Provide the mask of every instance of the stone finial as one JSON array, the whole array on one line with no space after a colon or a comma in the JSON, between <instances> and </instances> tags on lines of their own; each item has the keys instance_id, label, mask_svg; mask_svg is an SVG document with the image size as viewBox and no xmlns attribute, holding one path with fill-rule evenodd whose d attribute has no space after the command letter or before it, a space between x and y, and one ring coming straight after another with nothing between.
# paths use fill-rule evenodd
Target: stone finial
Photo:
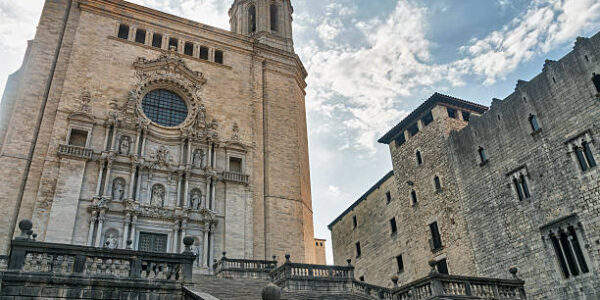
<instances>
[{"instance_id":1,"label":"stone finial","mask_svg":"<svg viewBox=\"0 0 600 300\"><path fill-rule=\"evenodd\" d=\"M511 274L514 279L521 279L518 276L518 268L515 266L511 266L509 269L510 274Z\"/></svg>"},{"instance_id":2,"label":"stone finial","mask_svg":"<svg viewBox=\"0 0 600 300\"><path fill-rule=\"evenodd\" d=\"M398 285L399 277L397 275L393 275L392 277L391 275L391 280L393 283L394 287L398 287Z\"/></svg>"},{"instance_id":3,"label":"stone finial","mask_svg":"<svg viewBox=\"0 0 600 300\"><path fill-rule=\"evenodd\" d=\"M263 288L262 293L262 299L265 300L280 300L281 298L281 289L276 285L272 283L269 283Z\"/></svg>"},{"instance_id":4,"label":"stone finial","mask_svg":"<svg viewBox=\"0 0 600 300\"><path fill-rule=\"evenodd\" d=\"M194 243L194 238L190 236L187 236L183 238L183 242L185 246L184 254L185 253L193 253L191 249L191 247Z\"/></svg>"},{"instance_id":5,"label":"stone finial","mask_svg":"<svg viewBox=\"0 0 600 300\"><path fill-rule=\"evenodd\" d=\"M223 260L226 259L226 255L227 253L228 252L224 251L222 253L222 258Z\"/></svg>"},{"instance_id":6,"label":"stone finial","mask_svg":"<svg viewBox=\"0 0 600 300\"><path fill-rule=\"evenodd\" d=\"M277 256L273 255L272 258L273 261L277 261Z\"/></svg>"},{"instance_id":7,"label":"stone finial","mask_svg":"<svg viewBox=\"0 0 600 300\"><path fill-rule=\"evenodd\" d=\"M348 265L348 266L352 266L351 262L352 264L352 259L348 258L346 261Z\"/></svg>"},{"instance_id":8,"label":"stone finial","mask_svg":"<svg viewBox=\"0 0 600 300\"><path fill-rule=\"evenodd\" d=\"M33 233L32 236L32 240L35 241L36 241L36 239L38 235L37 233Z\"/></svg>"},{"instance_id":9,"label":"stone finial","mask_svg":"<svg viewBox=\"0 0 600 300\"><path fill-rule=\"evenodd\" d=\"M126 249L131 250L132 248L133 241L130 239L129 238L126 242Z\"/></svg>"},{"instance_id":10,"label":"stone finial","mask_svg":"<svg viewBox=\"0 0 600 300\"><path fill-rule=\"evenodd\" d=\"M291 257L291 255L289 254L285 254L286 262L287 263L291 263L290 259Z\"/></svg>"},{"instance_id":11,"label":"stone finial","mask_svg":"<svg viewBox=\"0 0 600 300\"><path fill-rule=\"evenodd\" d=\"M28 240L30 235L29 230L30 232L33 226L33 225L31 221L27 219L24 219L19 222L18 226L21 231L21 232L20 236L15 239L25 240Z\"/></svg>"},{"instance_id":12,"label":"stone finial","mask_svg":"<svg viewBox=\"0 0 600 300\"><path fill-rule=\"evenodd\" d=\"M438 272L436 268L437 264L437 261L434 259L430 259L428 263L431 268L430 273L431 274L437 274Z\"/></svg>"}]
</instances>

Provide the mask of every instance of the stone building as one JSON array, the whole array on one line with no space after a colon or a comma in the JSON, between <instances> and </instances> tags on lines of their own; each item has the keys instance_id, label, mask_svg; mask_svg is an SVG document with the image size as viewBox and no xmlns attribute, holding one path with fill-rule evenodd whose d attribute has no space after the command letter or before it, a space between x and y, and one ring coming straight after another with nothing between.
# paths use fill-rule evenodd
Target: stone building
<instances>
[{"instance_id":1,"label":"stone building","mask_svg":"<svg viewBox=\"0 0 600 300\"><path fill-rule=\"evenodd\" d=\"M193 236L197 271L209 271L215 257L225 250L231 258L263 259L290 253L300 262L314 262L315 257L305 111L305 70L293 47L292 34L292 7L289 0L235 0L229 12L231 31L216 28L119 0L54 0L45 2L35 38L30 42L21 68L10 77L2 102L0 130L0 207L5 215L0 221L0 254L6 254L18 220L32 219L40 241L90 246L164 252L181 252L183 236Z\"/></svg>"},{"instance_id":2,"label":"stone building","mask_svg":"<svg viewBox=\"0 0 600 300\"><path fill-rule=\"evenodd\" d=\"M315 238L315 264L320 265L327 265L326 252L326 240L324 239Z\"/></svg>"},{"instance_id":3,"label":"stone building","mask_svg":"<svg viewBox=\"0 0 600 300\"><path fill-rule=\"evenodd\" d=\"M378 141L389 145L394 169L393 184L382 189L392 194L390 202L376 189L372 189L330 225L335 263L342 266L347 258L356 257L360 245L359 257L355 261L357 272L363 272L367 282L388 286L390 276L398 274L401 284L421 278L428 270L425 260L434 259L440 272L461 275L507 278L510 265L518 267L520 277L525 280L528 297L532 299L598 299L600 295L599 267L600 253L600 172L597 163L600 152L598 137L600 131L600 33L590 38L578 38L573 51L558 61L546 61L542 73L529 81L519 81L514 92L503 100L495 99L490 108L439 94L434 95Z\"/></svg>"}]
</instances>

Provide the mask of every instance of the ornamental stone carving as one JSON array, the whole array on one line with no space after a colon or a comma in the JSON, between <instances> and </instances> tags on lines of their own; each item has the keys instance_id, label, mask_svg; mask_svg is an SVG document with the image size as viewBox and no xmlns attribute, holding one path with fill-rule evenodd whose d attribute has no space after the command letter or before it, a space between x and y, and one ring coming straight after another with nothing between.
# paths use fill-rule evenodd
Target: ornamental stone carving
<instances>
[{"instance_id":1,"label":"ornamental stone carving","mask_svg":"<svg viewBox=\"0 0 600 300\"><path fill-rule=\"evenodd\" d=\"M120 140L119 147L119 154L124 155L128 155L130 154L131 142L131 137L127 136L122 136Z\"/></svg>"},{"instance_id":2,"label":"ornamental stone carving","mask_svg":"<svg viewBox=\"0 0 600 300\"><path fill-rule=\"evenodd\" d=\"M124 179L122 178L117 178L113 180L112 197L115 200L123 200L123 199L125 195L125 188L126 184Z\"/></svg>"},{"instance_id":3,"label":"ornamental stone carving","mask_svg":"<svg viewBox=\"0 0 600 300\"><path fill-rule=\"evenodd\" d=\"M155 184L152 188L151 198L150 205L154 207L164 207L165 190L164 186L160 184Z\"/></svg>"}]
</instances>

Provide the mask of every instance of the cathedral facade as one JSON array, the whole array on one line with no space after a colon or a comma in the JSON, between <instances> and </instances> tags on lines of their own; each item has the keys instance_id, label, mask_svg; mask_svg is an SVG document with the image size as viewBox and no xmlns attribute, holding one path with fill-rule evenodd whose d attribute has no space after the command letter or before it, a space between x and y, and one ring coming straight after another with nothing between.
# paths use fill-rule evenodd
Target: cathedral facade
<instances>
[{"instance_id":1,"label":"cathedral facade","mask_svg":"<svg viewBox=\"0 0 600 300\"><path fill-rule=\"evenodd\" d=\"M287 252L299 261L313 262L315 258L304 97L306 71L294 51L292 37L292 7L289 0L235 0L229 12L231 31L216 28L119 0L46 0L35 38L30 42L22 67L10 77L2 102L0 131L1 155L0 207L5 215L0 221L0 252L6 254L17 222L22 219L33 219L38 241L171 253L182 252L184 235L195 238L194 250L197 254L196 271L207 271L224 250L229 257L253 259L282 259Z\"/></svg>"}]
</instances>

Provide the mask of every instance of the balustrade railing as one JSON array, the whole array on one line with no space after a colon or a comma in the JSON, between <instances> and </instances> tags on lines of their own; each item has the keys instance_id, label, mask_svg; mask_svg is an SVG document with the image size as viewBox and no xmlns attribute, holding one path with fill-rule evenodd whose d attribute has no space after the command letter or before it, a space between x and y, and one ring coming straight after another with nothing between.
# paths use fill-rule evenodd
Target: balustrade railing
<instances>
[{"instance_id":1,"label":"balustrade railing","mask_svg":"<svg viewBox=\"0 0 600 300\"><path fill-rule=\"evenodd\" d=\"M175 254L163 253L155 253L117 249L98 248L72 245L45 243L28 240L14 240L11 244L11 251L8 261L8 271L19 271L23 273L46 273L60 275L74 275L88 277L105 277L171 281L176 282L186 282L191 279L193 264L195 257L192 253Z\"/></svg>"},{"instance_id":2,"label":"balustrade railing","mask_svg":"<svg viewBox=\"0 0 600 300\"><path fill-rule=\"evenodd\" d=\"M228 172L226 171L222 173L222 178L224 181L239 182L237 183L249 184L249 175L244 174L235 172Z\"/></svg>"},{"instance_id":3,"label":"balustrade railing","mask_svg":"<svg viewBox=\"0 0 600 300\"><path fill-rule=\"evenodd\" d=\"M259 260L233 259L227 258L224 252L222 258L213 265L215 275L224 278L248 278L269 279L269 273L277 267L277 261Z\"/></svg>"},{"instance_id":4,"label":"balustrade railing","mask_svg":"<svg viewBox=\"0 0 600 300\"><path fill-rule=\"evenodd\" d=\"M93 150L88 148L70 145L62 144L60 144L58 148L58 155L63 156L67 156L74 157L78 158L91 159L93 154Z\"/></svg>"}]
</instances>

